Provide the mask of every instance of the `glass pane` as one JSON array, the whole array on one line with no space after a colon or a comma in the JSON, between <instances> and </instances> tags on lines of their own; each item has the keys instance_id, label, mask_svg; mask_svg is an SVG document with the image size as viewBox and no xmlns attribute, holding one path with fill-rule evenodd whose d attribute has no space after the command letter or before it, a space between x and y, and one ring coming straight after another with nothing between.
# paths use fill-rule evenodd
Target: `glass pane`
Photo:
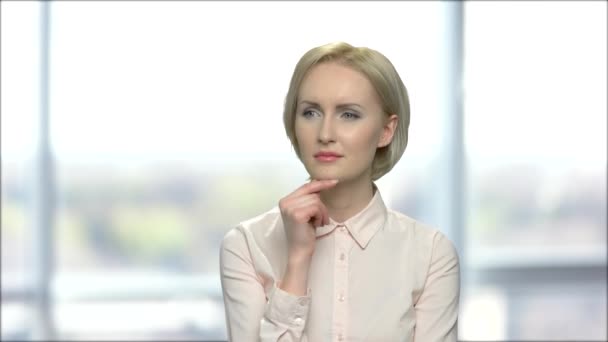
<instances>
[{"instance_id":1,"label":"glass pane","mask_svg":"<svg viewBox=\"0 0 608 342\"><path fill-rule=\"evenodd\" d=\"M2 230L1 252L2 258L2 276L1 280L3 292L6 289L23 289L26 285L27 273L26 275L28 256L26 253L28 244L28 238L27 229L31 226L31 222L28 218L27 214L30 209L27 204L27 181L23 176L27 170L24 164L16 161L6 161L2 160L2 191L1 189L2 212L1 218Z\"/></svg>"},{"instance_id":2,"label":"glass pane","mask_svg":"<svg viewBox=\"0 0 608 342\"><path fill-rule=\"evenodd\" d=\"M555 281L563 282L575 279L577 267L606 267L606 92L606 2L541 2L529 3L505 2L496 3L472 2L466 4L465 49L466 95L465 99L466 145L468 157L468 240L467 259L471 274L488 269L547 269L568 265L568 270L558 276ZM504 316L504 339L552 339L556 337L579 340L606 338L606 322L597 320L599 308L588 306L591 294L570 297L558 295L560 290L543 295L543 286L534 285L525 293L511 293L509 286L503 285L505 305L510 308ZM606 283L604 278L591 284L605 291ZM575 286L567 291L583 293L585 288ZM576 312L578 325L563 317L574 318ZM597 300L605 302L605 294ZM492 339L494 335L489 335L481 339Z\"/></svg>"},{"instance_id":3,"label":"glass pane","mask_svg":"<svg viewBox=\"0 0 608 342\"><path fill-rule=\"evenodd\" d=\"M607 336L606 323L607 319L606 310L606 288L599 286L577 285L579 286L551 286L540 288L521 290L513 293L509 299L510 313L513 336L514 340L577 340L582 341L601 340Z\"/></svg>"},{"instance_id":4,"label":"glass pane","mask_svg":"<svg viewBox=\"0 0 608 342\"><path fill-rule=\"evenodd\" d=\"M30 339L30 326L28 318L30 308L24 302L10 301L3 299L1 309L1 337L2 341L22 341Z\"/></svg>"},{"instance_id":5,"label":"glass pane","mask_svg":"<svg viewBox=\"0 0 608 342\"><path fill-rule=\"evenodd\" d=\"M470 341L529 341L534 340L547 341L551 340L562 341L584 341L601 340L607 334L606 325L606 287L600 284L567 284L555 282L550 284L504 287L506 286L480 286L466 288L466 299L461 305L460 327L459 332L460 339Z\"/></svg>"},{"instance_id":6,"label":"glass pane","mask_svg":"<svg viewBox=\"0 0 608 342\"><path fill-rule=\"evenodd\" d=\"M30 231L33 225L31 206L31 169L36 130L35 120L39 114L40 34L39 2L6 2L2 1L1 6L0 32L2 45L0 61L1 65L0 109L1 117L0 133L1 203L1 276L2 300L1 304L2 340L24 340L30 337L31 318L28 294L31 265L30 247L32 243Z\"/></svg>"},{"instance_id":7,"label":"glass pane","mask_svg":"<svg viewBox=\"0 0 608 342\"><path fill-rule=\"evenodd\" d=\"M494 5L479 3L467 5L467 63L466 140L471 176L471 241L474 246L528 246L549 245L569 247L582 244L605 246L606 227L606 59L605 4L601 3L539 3L530 5L507 3ZM542 16L542 25L537 21Z\"/></svg>"},{"instance_id":8,"label":"glass pane","mask_svg":"<svg viewBox=\"0 0 608 342\"><path fill-rule=\"evenodd\" d=\"M52 75L53 98L51 102L53 146L58 159L57 274L53 287L57 300L56 314L60 336L82 339L166 338L225 339L225 326L218 271L219 243L226 232L238 223L276 206L279 199L306 181L306 173L293 152L282 125L282 106L291 74L298 58L310 47L337 40L373 47L385 53L400 71L412 98L411 144L399 166L378 183L387 202L412 209L412 216L424 205L414 202L426 189L423 183L404 191L390 191L410 178L420 179L433 156L426 153L436 142L437 102L441 14L439 3L286 3L176 2L122 3L110 2L56 2L52 8ZM336 13L349 12L349 21L366 25L295 25L294 15L303 22L314 15L316 22L335 23ZM115 315L104 325L92 318L107 312L120 312L130 317L148 317L139 325L124 325L124 320ZM277 27L291 38L276 42ZM169 305L170 311L154 309ZM180 297L187 288L188 298ZM198 279L206 279L205 287Z\"/></svg>"}]
</instances>

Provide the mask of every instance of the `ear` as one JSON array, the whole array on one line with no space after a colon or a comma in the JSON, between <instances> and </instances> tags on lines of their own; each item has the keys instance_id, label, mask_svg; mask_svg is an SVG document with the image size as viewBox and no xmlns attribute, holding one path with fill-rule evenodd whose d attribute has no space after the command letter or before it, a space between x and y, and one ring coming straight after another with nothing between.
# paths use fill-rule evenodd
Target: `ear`
<instances>
[{"instance_id":1,"label":"ear","mask_svg":"<svg viewBox=\"0 0 608 342\"><path fill-rule=\"evenodd\" d=\"M384 125L382 129L382 134L378 143L377 147L379 148L384 147L390 144L393 138L397 126L398 120L398 116L395 114L391 114L385 121Z\"/></svg>"}]
</instances>

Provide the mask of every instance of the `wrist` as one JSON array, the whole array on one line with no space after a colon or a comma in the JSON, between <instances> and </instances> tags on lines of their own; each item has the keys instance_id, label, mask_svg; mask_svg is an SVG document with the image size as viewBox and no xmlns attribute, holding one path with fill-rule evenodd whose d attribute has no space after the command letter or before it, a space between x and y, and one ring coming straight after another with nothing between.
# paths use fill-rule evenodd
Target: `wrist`
<instances>
[{"instance_id":1,"label":"wrist","mask_svg":"<svg viewBox=\"0 0 608 342\"><path fill-rule=\"evenodd\" d=\"M309 265L312 259L313 252L309 252L303 252L289 253L288 258L288 266L298 267L307 266Z\"/></svg>"},{"instance_id":2,"label":"wrist","mask_svg":"<svg viewBox=\"0 0 608 342\"><path fill-rule=\"evenodd\" d=\"M301 259L289 259L286 269L281 282L280 288L286 292L300 296L303 296L307 294L306 285L307 287L310 262L304 255Z\"/></svg>"}]
</instances>

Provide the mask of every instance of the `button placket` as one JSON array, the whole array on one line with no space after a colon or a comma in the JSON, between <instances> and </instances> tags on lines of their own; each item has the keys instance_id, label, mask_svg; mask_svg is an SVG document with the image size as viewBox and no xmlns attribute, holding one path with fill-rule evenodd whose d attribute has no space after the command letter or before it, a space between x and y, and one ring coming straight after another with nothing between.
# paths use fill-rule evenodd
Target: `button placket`
<instances>
[{"instance_id":1,"label":"button placket","mask_svg":"<svg viewBox=\"0 0 608 342\"><path fill-rule=\"evenodd\" d=\"M346 252L348 250L348 246L352 243L351 238L345 226L341 225L338 229L338 234L334 235L335 256L334 285L334 296L335 300L334 309L334 321L333 330L338 341L343 341L348 322L348 314L347 310L348 306L347 296L348 292L348 260Z\"/></svg>"}]
</instances>

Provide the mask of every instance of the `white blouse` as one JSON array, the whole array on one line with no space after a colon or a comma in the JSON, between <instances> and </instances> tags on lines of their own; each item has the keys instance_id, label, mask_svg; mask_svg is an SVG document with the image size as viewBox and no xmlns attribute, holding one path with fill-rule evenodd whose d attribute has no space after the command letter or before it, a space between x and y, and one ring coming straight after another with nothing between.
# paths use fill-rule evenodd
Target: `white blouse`
<instances>
[{"instance_id":1,"label":"white blouse","mask_svg":"<svg viewBox=\"0 0 608 342\"><path fill-rule=\"evenodd\" d=\"M317 239L308 277L308 292L306 296L296 296L281 290L278 286L286 268L287 256L287 243L280 213L277 207L261 215L241 223L226 234L221 245L220 269L229 340L238 342L251 341L422 341L457 341L457 325L459 298L459 259L453 244L440 232L398 212L386 208L380 194L377 190L368 206L356 215L342 223L330 219L330 224L316 229Z\"/></svg>"}]
</instances>

